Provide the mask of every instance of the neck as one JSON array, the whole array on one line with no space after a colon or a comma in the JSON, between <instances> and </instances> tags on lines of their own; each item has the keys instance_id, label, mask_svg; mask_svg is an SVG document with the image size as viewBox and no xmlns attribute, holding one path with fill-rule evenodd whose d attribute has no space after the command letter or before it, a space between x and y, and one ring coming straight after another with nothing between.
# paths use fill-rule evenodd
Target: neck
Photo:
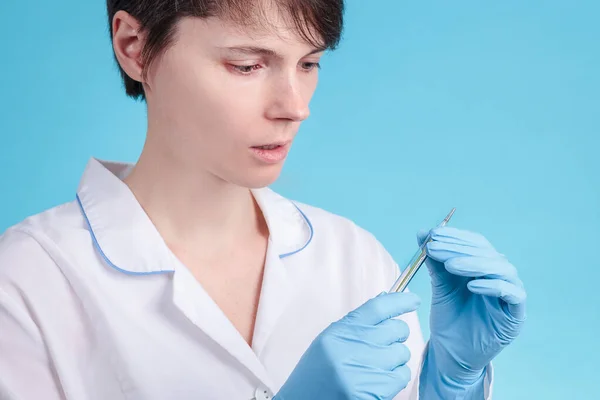
<instances>
[{"instance_id":1,"label":"neck","mask_svg":"<svg viewBox=\"0 0 600 400\"><path fill-rule=\"evenodd\" d=\"M125 181L167 244L172 248L202 249L202 257L210 258L228 252L240 242L259 235L266 236L266 223L249 189L231 184L207 172L190 171L164 153L145 147L137 163Z\"/></svg>"}]
</instances>

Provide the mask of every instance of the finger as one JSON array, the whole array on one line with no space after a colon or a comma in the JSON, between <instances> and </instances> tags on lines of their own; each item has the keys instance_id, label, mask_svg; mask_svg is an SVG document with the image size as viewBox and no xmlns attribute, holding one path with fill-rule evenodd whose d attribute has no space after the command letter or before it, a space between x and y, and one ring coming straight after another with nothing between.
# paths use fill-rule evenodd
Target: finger
<instances>
[{"instance_id":1,"label":"finger","mask_svg":"<svg viewBox=\"0 0 600 400\"><path fill-rule=\"evenodd\" d=\"M430 230L429 230L422 229L417 232L417 238L418 246L421 247L426 239L430 232Z\"/></svg>"},{"instance_id":2,"label":"finger","mask_svg":"<svg viewBox=\"0 0 600 400\"><path fill-rule=\"evenodd\" d=\"M376 349L377 355L378 365L381 369L389 371L395 370L397 368L404 365L409 361L411 357L411 353L409 349L404 343L397 342L387 346Z\"/></svg>"},{"instance_id":3,"label":"finger","mask_svg":"<svg viewBox=\"0 0 600 400\"><path fill-rule=\"evenodd\" d=\"M407 386L411 379L411 371L409 367L405 364L397 367L392 371L393 381L397 386L395 389L399 392Z\"/></svg>"},{"instance_id":4,"label":"finger","mask_svg":"<svg viewBox=\"0 0 600 400\"><path fill-rule=\"evenodd\" d=\"M476 279L471 281L467 285L468 289L473 293L500 298L502 300L507 303L507 307L510 314L515 318L522 319L525 314L525 309L526 293L524 288L503 280L495 279Z\"/></svg>"},{"instance_id":5,"label":"finger","mask_svg":"<svg viewBox=\"0 0 600 400\"><path fill-rule=\"evenodd\" d=\"M507 281L522 287L522 283L518 277L517 269L504 258L494 258L471 256L450 258L445 263L445 267L447 271L453 274L466 277L484 278L491 279L499 279Z\"/></svg>"},{"instance_id":6,"label":"finger","mask_svg":"<svg viewBox=\"0 0 600 400\"><path fill-rule=\"evenodd\" d=\"M406 365L402 365L392 370L386 370L371 368L362 370L362 379L353 382L352 398L355 399L380 399L391 400L395 399L400 392L407 387L411 380L411 369ZM343 398L347 398L345 395Z\"/></svg>"},{"instance_id":7,"label":"finger","mask_svg":"<svg viewBox=\"0 0 600 400\"><path fill-rule=\"evenodd\" d=\"M426 245L426 252L429 257L437 261L445 263L448 260L455 257L468 256L472 256L494 258L504 257L493 249L484 247L475 247L466 245L441 242L434 239L434 241L430 242Z\"/></svg>"},{"instance_id":8,"label":"finger","mask_svg":"<svg viewBox=\"0 0 600 400\"><path fill-rule=\"evenodd\" d=\"M388 319L375 326L374 332L370 333L372 342L377 344L386 346L398 342L402 342L406 341L410 333L410 329L408 325L405 321L397 319Z\"/></svg>"},{"instance_id":9,"label":"finger","mask_svg":"<svg viewBox=\"0 0 600 400\"><path fill-rule=\"evenodd\" d=\"M497 279L474 279L476 280L469 281L467 285L470 291L479 294L497 297L510 304L516 305L524 302L526 298L526 293L523 288L506 281Z\"/></svg>"},{"instance_id":10,"label":"finger","mask_svg":"<svg viewBox=\"0 0 600 400\"><path fill-rule=\"evenodd\" d=\"M432 284L439 287L448 284L448 277L449 273L445 270L444 264L435 260L430 257L428 257L425 262L429 272L432 282ZM422 229L417 232L417 241L420 248L423 244L426 241L430 231Z\"/></svg>"},{"instance_id":11,"label":"finger","mask_svg":"<svg viewBox=\"0 0 600 400\"><path fill-rule=\"evenodd\" d=\"M432 239L446 243L457 244L472 247L488 248L493 249L493 247L489 241L485 237L479 233L448 226L441 227L437 227L431 230Z\"/></svg>"},{"instance_id":12,"label":"finger","mask_svg":"<svg viewBox=\"0 0 600 400\"><path fill-rule=\"evenodd\" d=\"M376 297L369 300L359 307L347 314L344 318L346 321L368 325L375 325L380 323L385 320L410 312L415 311L419 306L421 302L420 298L415 294L411 292L395 292L391 293L385 293L381 294Z\"/></svg>"}]
</instances>

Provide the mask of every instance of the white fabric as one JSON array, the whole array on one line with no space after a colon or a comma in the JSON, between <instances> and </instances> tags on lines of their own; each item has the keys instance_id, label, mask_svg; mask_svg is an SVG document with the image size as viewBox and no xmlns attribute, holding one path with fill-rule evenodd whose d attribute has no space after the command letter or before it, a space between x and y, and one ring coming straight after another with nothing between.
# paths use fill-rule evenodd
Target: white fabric
<instances>
[{"instance_id":1,"label":"white fabric","mask_svg":"<svg viewBox=\"0 0 600 400\"><path fill-rule=\"evenodd\" d=\"M270 398L281 386L315 336L330 324L367 300L390 287L399 273L397 265L373 235L346 219L317 208L285 199L268 188L252 190L271 230L252 348L248 345L198 282L171 252L122 179L130 171L131 165L91 159L82 178L75 200L30 217L7 230L0 238L0 398L24 400L54 399L97 400L232 399ZM420 362L425 347L416 312L401 317L409 324L411 333L407 343L413 356L409 364L414 382L397 396L397 400L415 399Z\"/></svg>"}]
</instances>

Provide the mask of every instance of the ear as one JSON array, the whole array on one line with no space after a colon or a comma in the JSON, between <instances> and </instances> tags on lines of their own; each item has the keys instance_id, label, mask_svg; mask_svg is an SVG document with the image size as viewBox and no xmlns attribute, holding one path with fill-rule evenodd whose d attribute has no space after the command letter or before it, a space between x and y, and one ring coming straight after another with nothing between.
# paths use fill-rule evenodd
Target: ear
<instances>
[{"instance_id":1,"label":"ear","mask_svg":"<svg viewBox=\"0 0 600 400\"><path fill-rule=\"evenodd\" d=\"M143 68L142 53L145 37L140 31L141 27L140 23L133 17L125 11L120 10L114 16L112 23L113 39L113 48L117 59L121 67L129 77L137 81L142 82L142 74Z\"/></svg>"}]
</instances>

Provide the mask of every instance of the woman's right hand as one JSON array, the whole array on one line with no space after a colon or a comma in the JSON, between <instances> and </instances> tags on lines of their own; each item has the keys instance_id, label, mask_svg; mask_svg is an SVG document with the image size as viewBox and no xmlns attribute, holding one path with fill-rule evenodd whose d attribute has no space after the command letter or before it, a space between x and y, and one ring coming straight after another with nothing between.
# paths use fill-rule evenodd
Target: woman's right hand
<instances>
[{"instance_id":1,"label":"woman's right hand","mask_svg":"<svg viewBox=\"0 0 600 400\"><path fill-rule=\"evenodd\" d=\"M340 320L333 323L317 336L302 357L279 392L274 396L274 400L339 399L393 399L409 382L411 378L410 370L406 364L410 358L410 351L404 344L409 334L409 327L404 321L392 318L416 310L420 304L420 298L412 293L382 293L349 313Z\"/></svg>"}]
</instances>

